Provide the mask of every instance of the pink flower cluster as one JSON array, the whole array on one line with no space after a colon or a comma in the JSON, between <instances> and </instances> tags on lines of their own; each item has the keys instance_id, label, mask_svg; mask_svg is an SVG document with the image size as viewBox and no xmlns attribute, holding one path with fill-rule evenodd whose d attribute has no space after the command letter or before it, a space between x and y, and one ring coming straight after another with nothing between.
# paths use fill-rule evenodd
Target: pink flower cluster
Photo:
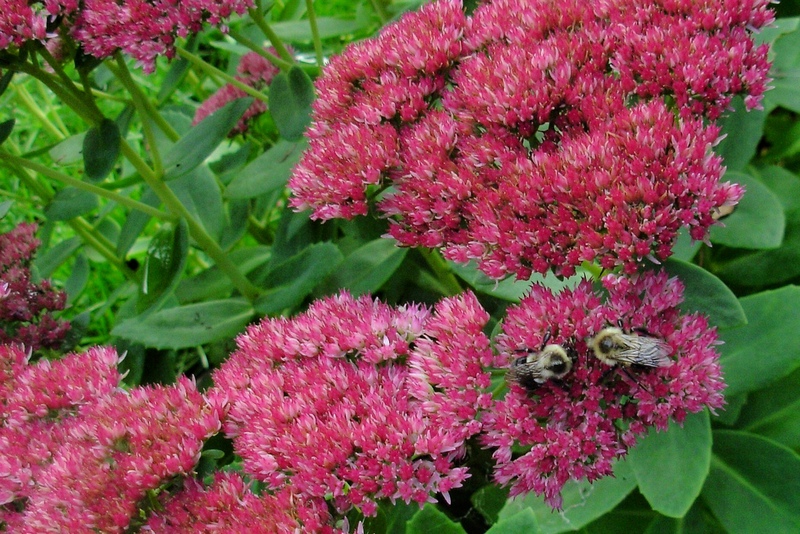
<instances>
[{"instance_id":1,"label":"pink flower cluster","mask_svg":"<svg viewBox=\"0 0 800 534\"><path fill-rule=\"evenodd\" d=\"M738 203L742 188L719 180L723 173L720 158L712 152L720 131L707 120L719 117L735 94L743 94L749 107L757 106L767 85L767 46L754 46L751 33L772 21L768 0L696 1L612 0L608 2L497 0L483 3L467 18L458 0L441 0L407 15L373 39L352 45L331 62L318 82L309 147L290 181L295 209L313 208L313 217L323 219L364 215L378 189L393 187L377 205L391 220L390 234L403 246L442 247L445 257L462 263L475 258L484 272L497 279L513 272L519 279L550 270L569 276L582 261L595 261L607 269L619 266L633 274L644 257L668 258L680 227L687 227L694 239L704 239L718 207Z\"/></svg>"},{"instance_id":2,"label":"pink flower cluster","mask_svg":"<svg viewBox=\"0 0 800 534\"><path fill-rule=\"evenodd\" d=\"M120 376L116 368L119 358L112 348L96 348L55 361L43 360L31 365L20 346L0 346L1 399L0 454L0 524L10 531L25 533L60 532L124 532L137 517L141 501L148 491L157 489L176 475L185 475L195 468L204 440L220 428L220 413L204 401L192 382L184 378L169 387L140 387L127 392L119 388Z\"/></svg>"},{"instance_id":3,"label":"pink flower cluster","mask_svg":"<svg viewBox=\"0 0 800 534\"><path fill-rule=\"evenodd\" d=\"M234 13L241 15L254 4L251 0L128 0L121 2L114 0L33 0L10 0L0 13L0 50L12 47L20 47L31 40L44 41L56 35L53 28L48 28L48 24L57 22L71 34L85 52L99 58L107 57L120 49L140 62L146 72L153 72L156 58L161 55L173 56L176 39L199 31L204 23L220 25Z\"/></svg>"},{"instance_id":4,"label":"pink flower cluster","mask_svg":"<svg viewBox=\"0 0 800 534\"><path fill-rule=\"evenodd\" d=\"M721 407L724 403L721 391L724 387L715 347L718 343L716 332L703 316L696 314L682 315L676 306L682 301L683 287L679 281L662 273L646 272L632 279L614 275L605 276L603 285L608 294L605 302L586 280L573 289L554 294L544 286L534 285L529 296L511 308L495 341L501 354L506 354L509 363L518 357L521 350L539 350L544 343L559 344L575 358L572 369L563 379L546 381L532 392L516 385L484 415L483 444L495 448L495 477L498 482L511 485L511 495L533 492L544 495L548 503L557 509L561 503L560 490L569 479L592 481L612 473L612 461L623 455L651 425L663 431L671 418L681 423L687 414ZM658 368L607 366L594 355L589 340L609 325L631 333L645 328L648 335L667 342L670 350L671 365ZM522 454L514 454L521 446L530 448Z\"/></svg>"},{"instance_id":5,"label":"pink flower cluster","mask_svg":"<svg viewBox=\"0 0 800 534\"><path fill-rule=\"evenodd\" d=\"M468 476L466 468L455 465L465 452L465 440L481 431L476 415L490 404L490 395L481 391L489 386L489 375L484 367L494 363L488 339L482 331L489 317L473 295L469 293L440 302L433 311L417 306L393 308L367 297L353 298L347 293L317 301L304 313L292 319L270 319L252 327L238 339L238 349L214 376L215 385L208 395L227 404L228 413L222 427L233 440L235 452L242 457L244 471L277 492L286 490L310 500L329 499L340 514L356 507L367 516L377 513L376 499L424 502L461 485Z\"/></svg>"},{"instance_id":6,"label":"pink flower cluster","mask_svg":"<svg viewBox=\"0 0 800 534\"><path fill-rule=\"evenodd\" d=\"M195 534L201 532L221 532L259 534L289 534L299 532L327 533L336 531L329 525L331 518L324 501L303 498L288 491L282 491L275 494L254 495L241 475L230 472L218 472L212 484L206 488L194 479L187 480L183 489L173 496L167 498L163 509L153 514L141 531L162 534Z\"/></svg>"},{"instance_id":7,"label":"pink flower cluster","mask_svg":"<svg viewBox=\"0 0 800 534\"><path fill-rule=\"evenodd\" d=\"M266 89L280 70L262 56L254 52L247 52L241 59L237 69L237 80L255 89ZM248 96L243 90L230 84L226 84L200 105L194 114L193 125L198 123L231 101ZM246 132L250 123L253 119L267 111L267 104L260 100L254 100L237 124L230 132L229 137ZM275 48L268 48L268 52L276 54Z\"/></svg>"},{"instance_id":8,"label":"pink flower cluster","mask_svg":"<svg viewBox=\"0 0 800 534\"><path fill-rule=\"evenodd\" d=\"M30 264L40 242L35 238L36 224L22 223L8 233L0 234L0 343L21 343L31 350L37 350L41 348L55 349L59 347L70 329L69 322L55 319L51 312L63 310L66 304L66 294L52 288L50 282L46 280L36 283L32 279Z\"/></svg>"}]
</instances>

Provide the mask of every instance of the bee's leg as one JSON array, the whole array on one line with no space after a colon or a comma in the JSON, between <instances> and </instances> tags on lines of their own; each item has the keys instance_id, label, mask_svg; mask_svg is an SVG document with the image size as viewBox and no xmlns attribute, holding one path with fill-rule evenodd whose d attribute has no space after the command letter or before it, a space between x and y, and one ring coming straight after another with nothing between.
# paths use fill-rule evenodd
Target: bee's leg
<instances>
[{"instance_id":1,"label":"bee's leg","mask_svg":"<svg viewBox=\"0 0 800 534\"><path fill-rule=\"evenodd\" d=\"M645 391L655 398L654 393L640 383L630 372L626 367L621 367L622 371L627 377L629 379L639 388Z\"/></svg>"}]
</instances>

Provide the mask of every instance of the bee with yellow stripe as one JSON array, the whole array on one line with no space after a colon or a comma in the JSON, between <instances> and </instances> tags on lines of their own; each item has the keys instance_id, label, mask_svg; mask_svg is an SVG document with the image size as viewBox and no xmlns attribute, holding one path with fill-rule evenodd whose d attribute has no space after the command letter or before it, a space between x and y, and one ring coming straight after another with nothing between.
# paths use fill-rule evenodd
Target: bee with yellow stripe
<instances>
[{"instance_id":1,"label":"bee with yellow stripe","mask_svg":"<svg viewBox=\"0 0 800 534\"><path fill-rule=\"evenodd\" d=\"M636 365L647 367L665 367L671 365L672 361L669 357L671 350L670 346L662 340L649 336L632 333L625 333L622 329L614 327L607 327L602 330L591 340L590 344L595 356L604 364L610 366L619 365L625 367Z\"/></svg>"},{"instance_id":2,"label":"bee with yellow stripe","mask_svg":"<svg viewBox=\"0 0 800 534\"><path fill-rule=\"evenodd\" d=\"M526 355L516 359L506 374L507 382L518 384L530 393L534 392L537 388L549 380L560 380L572 370L573 360L561 345L553 344L548 344L538 352L530 352Z\"/></svg>"}]
</instances>

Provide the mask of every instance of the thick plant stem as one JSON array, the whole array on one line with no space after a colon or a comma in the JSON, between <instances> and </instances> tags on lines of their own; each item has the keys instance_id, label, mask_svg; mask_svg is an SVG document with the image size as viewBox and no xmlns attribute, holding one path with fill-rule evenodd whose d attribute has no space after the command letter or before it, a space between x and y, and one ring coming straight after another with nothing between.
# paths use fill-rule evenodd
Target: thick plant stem
<instances>
[{"instance_id":1,"label":"thick plant stem","mask_svg":"<svg viewBox=\"0 0 800 534\"><path fill-rule=\"evenodd\" d=\"M197 243L214 261L217 267L230 278L234 285L244 297L253 302L258 296L261 291L245 277L213 238L209 236L205 229L185 207L170 188L162 180L162 176L154 173L124 139L121 146L123 154L132 164L146 182L165 205L169 212L186 220L191 236Z\"/></svg>"},{"instance_id":2,"label":"thick plant stem","mask_svg":"<svg viewBox=\"0 0 800 534\"><path fill-rule=\"evenodd\" d=\"M419 248L418 250L434 272L438 280L448 291L448 296L458 295L464 291L458 281L451 271L442 257L435 249Z\"/></svg>"},{"instance_id":3,"label":"thick plant stem","mask_svg":"<svg viewBox=\"0 0 800 534\"><path fill-rule=\"evenodd\" d=\"M180 47L176 47L177 54L186 59L199 68L218 77L240 89L251 96L268 104L267 96L218 69L209 64L190 52Z\"/></svg>"},{"instance_id":4,"label":"thick plant stem","mask_svg":"<svg viewBox=\"0 0 800 534\"><path fill-rule=\"evenodd\" d=\"M316 55L317 64L321 69L324 65L324 61L320 36L316 18L316 14L314 9L313 0L306 0L307 13Z\"/></svg>"},{"instance_id":5,"label":"thick plant stem","mask_svg":"<svg viewBox=\"0 0 800 534\"><path fill-rule=\"evenodd\" d=\"M286 61L268 52L262 47L257 44L240 33L232 29L229 30L229 35L238 42L264 58L277 67L284 71L288 71L291 67L292 63Z\"/></svg>"},{"instance_id":6,"label":"thick plant stem","mask_svg":"<svg viewBox=\"0 0 800 534\"><path fill-rule=\"evenodd\" d=\"M139 202L128 197L71 177L40 164L2 151L0 151L0 159L16 165L30 169L49 178L79 189L92 193L130 208L135 209L159 219L173 221L177 220L176 216L161 211L146 204Z\"/></svg>"},{"instance_id":7,"label":"thick plant stem","mask_svg":"<svg viewBox=\"0 0 800 534\"><path fill-rule=\"evenodd\" d=\"M294 60L292 56L283 44L282 40L272 29L261 14L259 5L255 8L251 8L247 11L251 19L256 24L278 53L280 57L290 64L294 62Z\"/></svg>"},{"instance_id":8,"label":"thick plant stem","mask_svg":"<svg viewBox=\"0 0 800 534\"><path fill-rule=\"evenodd\" d=\"M161 115L146 95L141 90L132 77L121 53L117 52L115 58L117 65L115 68L110 62L105 63L109 69L120 81L130 93L140 114L146 116L156 124L173 143L181 137L178 133Z\"/></svg>"},{"instance_id":9,"label":"thick plant stem","mask_svg":"<svg viewBox=\"0 0 800 534\"><path fill-rule=\"evenodd\" d=\"M33 115L37 118L42 125L56 140L60 141L66 138L66 134L53 124L34 101L24 86L12 82L11 87L15 93L18 101Z\"/></svg>"}]
</instances>

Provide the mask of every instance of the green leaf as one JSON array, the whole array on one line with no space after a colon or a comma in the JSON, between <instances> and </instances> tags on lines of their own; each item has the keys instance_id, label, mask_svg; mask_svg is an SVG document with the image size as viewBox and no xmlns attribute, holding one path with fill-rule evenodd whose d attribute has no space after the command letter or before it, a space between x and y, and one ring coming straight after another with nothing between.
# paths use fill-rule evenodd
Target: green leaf
<instances>
[{"instance_id":1,"label":"green leaf","mask_svg":"<svg viewBox=\"0 0 800 534\"><path fill-rule=\"evenodd\" d=\"M726 395L725 397L726 405L719 410L717 414L712 417L712 421L720 423L726 426L734 426L737 422L743 407L745 406L748 400L748 393L741 393L734 395Z\"/></svg>"},{"instance_id":2,"label":"green leaf","mask_svg":"<svg viewBox=\"0 0 800 534\"><path fill-rule=\"evenodd\" d=\"M650 523L645 531L645 534L724 534L724 530L717 523L713 522L713 518L706 512L704 507L699 505L699 500L683 518L674 518L662 516L658 516Z\"/></svg>"},{"instance_id":3,"label":"green leaf","mask_svg":"<svg viewBox=\"0 0 800 534\"><path fill-rule=\"evenodd\" d=\"M721 328L730 328L747 323L747 318L738 300L731 290L720 280L715 276L699 266L676 259L671 258L664 263L664 269L672 276L677 276L685 286L684 301L679 308L686 313L698 312L707 315L711 323Z\"/></svg>"},{"instance_id":4,"label":"green leaf","mask_svg":"<svg viewBox=\"0 0 800 534\"><path fill-rule=\"evenodd\" d=\"M34 263L39 273L42 278L50 278L57 268L65 262L77 250L81 247L83 241L78 237L73 237L59 242L45 251L39 251L34 259Z\"/></svg>"},{"instance_id":5,"label":"green leaf","mask_svg":"<svg viewBox=\"0 0 800 534\"><path fill-rule=\"evenodd\" d=\"M783 205L786 216L786 227L782 244L778 249L765 250L741 256L732 261L722 264L717 271L720 277L741 286L751 287L768 286L789 280L800 275L800 177L782 168L771 166L760 170L759 178L777 197Z\"/></svg>"},{"instance_id":6,"label":"green leaf","mask_svg":"<svg viewBox=\"0 0 800 534\"><path fill-rule=\"evenodd\" d=\"M213 266L190 278L182 280L174 293L181 303L185 303L224 297L233 290L233 285L229 277L219 270L218 266ZM245 275L268 262L271 256L270 247L259 246L235 250L229 254L229 258L239 269Z\"/></svg>"},{"instance_id":7,"label":"green leaf","mask_svg":"<svg viewBox=\"0 0 800 534\"><path fill-rule=\"evenodd\" d=\"M262 154L237 173L226 189L225 194L227 198L243 199L257 197L285 187L293 168L300 158L307 144L305 140L294 142L280 140L278 143Z\"/></svg>"},{"instance_id":8,"label":"green leaf","mask_svg":"<svg viewBox=\"0 0 800 534\"><path fill-rule=\"evenodd\" d=\"M732 100L731 105L734 109L718 121L725 136L718 144L715 151L722 156L728 171L742 171L753 157L762 135L763 127L767 114L766 110L746 110L742 98L737 96Z\"/></svg>"},{"instance_id":9,"label":"green leaf","mask_svg":"<svg viewBox=\"0 0 800 534\"><path fill-rule=\"evenodd\" d=\"M331 243L318 243L311 246L287 260L271 268L262 285L268 289L257 301L255 307L258 312L265 315L274 314L298 305L307 297L321 281L337 268L344 258L338 248Z\"/></svg>"},{"instance_id":10,"label":"green leaf","mask_svg":"<svg viewBox=\"0 0 800 534\"><path fill-rule=\"evenodd\" d=\"M641 492L655 510L666 516L675 517L683 517L691 507L701 490L709 469L712 440L710 420L707 411L687 416L682 427L672 421L666 433L653 430L633 448L628 452L628 462L634 473Z\"/></svg>"},{"instance_id":11,"label":"green leaf","mask_svg":"<svg viewBox=\"0 0 800 534\"><path fill-rule=\"evenodd\" d=\"M754 392L748 395L748 402L744 405L736 422L739 429L767 437L793 449L800 449L800 368L789 375L771 384L765 388Z\"/></svg>"},{"instance_id":12,"label":"green leaf","mask_svg":"<svg viewBox=\"0 0 800 534\"><path fill-rule=\"evenodd\" d=\"M6 70L0 78L0 95L2 95L7 89L16 71L12 70Z\"/></svg>"},{"instance_id":13,"label":"green leaf","mask_svg":"<svg viewBox=\"0 0 800 534\"><path fill-rule=\"evenodd\" d=\"M571 481L566 484L562 492L563 500L563 510L555 513L550 506L546 504L542 498L532 494L520 498L510 499L500 512L499 517L502 521L526 509L531 509L535 515L542 534L552 534L579 529L612 509L624 499L636 486L636 479L626 462L618 461L615 464L613 477L606 477L592 483Z\"/></svg>"},{"instance_id":14,"label":"green leaf","mask_svg":"<svg viewBox=\"0 0 800 534\"><path fill-rule=\"evenodd\" d=\"M797 18L792 19L778 19L775 24L776 28L772 32L779 31L781 35L777 37L772 45L770 53L774 61L769 75L774 79L769 83L773 88L765 94L765 103L771 106L779 105L796 112L800 112L800 94L797 89L796 77L800 64L800 33L797 29ZM765 33L771 28L764 28ZM775 37L768 33L767 37ZM793 26L794 31L789 31Z\"/></svg>"},{"instance_id":15,"label":"green leaf","mask_svg":"<svg viewBox=\"0 0 800 534\"><path fill-rule=\"evenodd\" d=\"M409 249L397 247L393 239L380 238L365 244L347 256L329 278L326 285L335 289L346 289L355 296L367 293L373 293L380 289L401 264Z\"/></svg>"},{"instance_id":16,"label":"green leaf","mask_svg":"<svg viewBox=\"0 0 800 534\"><path fill-rule=\"evenodd\" d=\"M688 262L692 260L702 246L702 241L694 241L685 227L681 227L679 230L677 239L673 247L672 254L672 258Z\"/></svg>"},{"instance_id":17,"label":"green leaf","mask_svg":"<svg viewBox=\"0 0 800 534\"><path fill-rule=\"evenodd\" d=\"M15 202L11 200L8 200L0 202L0 219L2 219L6 216L13 205L14 203Z\"/></svg>"},{"instance_id":18,"label":"green leaf","mask_svg":"<svg viewBox=\"0 0 800 534\"><path fill-rule=\"evenodd\" d=\"M66 282L64 287L68 296L68 303L72 304L85 287L88 281L90 273L89 263L86 254L82 252L76 255L69 277Z\"/></svg>"},{"instance_id":19,"label":"green leaf","mask_svg":"<svg viewBox=\"0 0 800 534\"><path fill-rule=\"evenodd\" d=\"M702 493L704 500L730 534L779 534L783 533L794 534L800 530L800 457L791 450L768 439L737 431L718 430L714 432L714 447L710 472Z\"/></svg>"},{"instance_id":20,"label":"green leaf","mask_svg":"<svg viewBox=\"0 0 800 534\"><path fill-rule=\"evenodd\" d=\"M214 176L206 165L200 165L189 173L173 181L168 184L183 205L202 225L206 231L213 239L218 240L222 232L225 216L221 190Z\"/></svg>"},{"instance_id":21,"label":"green leaf","mask_svg":"<svg viewBox=\"0 0 800 534\"><path fill-rule=\"evenodd\" d=\"M341 19L329 17L318 17L317 22L320 38L324 39L353 33L364 27L360 22L353 20ZM273 29L282 40L293 42L311 41L313 37L307 20L295 21L278 22L271 25Z\"/></svg>"},{"instance_id":22,"label":"green leaf","mask_svg":"<svg viewBox=\"0 0 800 534\"><path fill-rule=\"evenodd\" d=\"M116 251L118 255L125 256L129 251L152 218L153 217L138 210L132 210L126 217L117 242ZM149 206L156 207L160 205L160 200L150 187L146 187L139 201Z\"/></svg>"},{"instance_id":23,"label":"green leaf","mask_svg":"<svg viewBox=\"0 0 800 534\"><path fill-rule=\"evenodd\" d=\"M81 161L83 157L83 144L86 131L67 138L54 146L48 152L48 154L55 164L63 166Z\"/></svg>"},{"instance_id":24,"label":"green leaf","mask_svg":"<svg viewBox=\"0 0 800 534\"><path fill-rule=\"evenodd\" d=\"M534 512L530 509L526 509L496 524L485 533L487 534L535 534L541 532Z\"/></svg>"},{"instance_id":25,"label":"green leaf","mask_svg":"<svg viewBox=\"0 0 800 534\"><path fill-rule=\"evenodd\" d=\"M103 119L99 126L90 128L83 139L83 154L85 175L91 182L98 182L104 179L113 169L120 152L121 142L121 134L116 122L108 119Z\"/></svg>"},{"instance_id":26,"label":"green leaf","mask_svg":"<svg viewBox=\"0 0 800 534\"><path fill-rule=\"evenodd\" d=\"M291 141L299 140L310 122L311 112L311 104L314 99L314 91L313 84L307 74L297 66L293 66L288 73L282 72L275 76L269 88L269 109L277 128L284 139Z\"/></svg>"},{"instance_id":27,"label":"green leaf","mask_svg":"<svg viewBox=\"0 0 800 534\"><path fill-rule=\"evenodd\" d=\"M709 237L712 242L738 248L761 249L777 248L783 239L786 223L783 207L775 194L758 180L746 174L738 172L728 172L724 179L734 181L746 187L746 193L732 214L724 218L721 225L717 225L711 228Z\"/></svg>"},{"instance_id":28,"label":"green leaf","mask_svg":"<svg viewBox=\"0 0 800 534\"><path fill-rule=\"evenodd\" d=\"M99 204L97 196L92 193L72 187L66 187L57 193L45 211L45 215L49 220L56 221L66 221L85 214L97 208Z\"/></svg>"},{"instance_id":29,"label":"green leaf","mask_svg":"<svg viewBox=\"0 0 800 534\"><path fill-rule=\"evenodd\" d=\"M230 131L237 123L252 102L253 98L241 98L228 103L195 126L166 152L163 163L165 172L164 179L170 180L180 177L193 170L205 160L227 136Z\"/></svg>"},{"instance_id":30,"label":"green leaf","mask_svg":"<svg viewBox=\"0 0 800 534\"><path fill-rule=\"evenodd\" d=\"M788 374L800 366L800 337L796 336L800 328L800 289L796 286L788 286L777 290L768 291L742 298L740 302L750 322L745 326L721 332L721 338L726 342L721 348L721 362L728 387L725 393L729 396L762 388L771 382Z\"/></svg>"},{"instance_id":31,"label":"green leaf","mask_svg":"<svg viewBox=\"0 0 800 534\"><path fill-rule=\"evenodd\" d=\"M509 490L501 487L494 484L490 484L481 488L473 493L470 499L473 506L484 518L488 524L493 524L497 522L499 518L499 513L507 501Z\"/></svg>"},{"instance_id":32,"label":"green leaf","mask_svg":"<svg viewBox=\"0 0 800 534\"><path fill-rule=\"evenodd\" d=\"M225 299L160 310L145 317L139 316L121 322L112 330L112 334L152 347L163 349L178 349L197 346L215 341L233 338L244 329L255 313L251 305L244 299Z\"/></svg>"},{"instance_id":33,"label":"green leaf","mask_svg":"<svg viewBox=\"0 0 800 534\"><path fill-rule=\"evenodd\" d=\"M579 282L588 276L579 267L577 274L569 278L561 279L552 274L543 275L535 272L528 280L518 280L512 276L499 281L490 278L479 270L475 261L471 261L466 264L459 264L448 260L448 265L453 272L469 284L475 291L511 302L518 302L526 294L534 283L540 284L556 292L560 291L565 288L575 287Z\"/></svg>"},{"instance_id":34,"label":"green leaf","mask_svg":"<svg viewBox=\"0 0 800 534\"><path fill-rule=\"evenodd\" d=\"M433 532L440 534L466 534L466 532L460 524L453 521L442 512L437 509L435 505L427 503L424 508L414 515L412 519L407 523L406 530L406 534L429 534Z\"/></svg>"},{"instance_id":35,"label":"green leaf","mask_svg":"<svg viewBox=\"0 0 800 534\"><path fill-rule=\"evenodd\" d=\"M139 296L136 309L141 313L150 308L155 308L169 296L177 285L185 267L188 253L188 244L189 232L185 221L181 220L180 224L166 227L153 237L150 243L144 265L142 283L139 289Z\"/></svg>"},{"instance_id":36,"label":"green leaf","mask_svg":"<svg viewBox=\"0 0 800 534\"><path fill-rule=\"evenodd\" d=\"M0 145L9 137L14 127L15 123L15 119L12 118L0 123Z\"/></svg>"}]
</instances>

